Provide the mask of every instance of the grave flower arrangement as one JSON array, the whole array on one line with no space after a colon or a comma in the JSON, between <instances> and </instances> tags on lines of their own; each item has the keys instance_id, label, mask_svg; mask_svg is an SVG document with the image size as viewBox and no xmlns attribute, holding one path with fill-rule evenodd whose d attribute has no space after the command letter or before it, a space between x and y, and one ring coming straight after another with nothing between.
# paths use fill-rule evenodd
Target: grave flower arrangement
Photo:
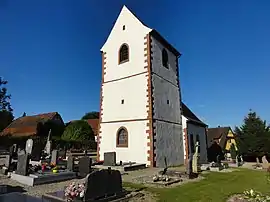
<instances>
[{"instance_id":1,"label":"grave flower arrangement","mask_svg":"<svg viewBox=\"0 0 270 202\"><path fill-rule=\"evenodd\" d=\"M65 195L66 197L68 202L74 201L75 199L80 200L82 200L84 196L85 192L85 185L84 183L80 184L77 184L73 182L65 189Z\"/></svg>"},{"instance_id":2,"label":"grave flower arrangement","mask_svg":"<svg viewBox=\"0 0 270 202\"><path fill-rule=\"evenodd\" d=\"M244 198L250 200L248 201L261 202L270 202L270 196L264 195L263 194L252 189L244 191Z\"/></svg>"}]
</instances>

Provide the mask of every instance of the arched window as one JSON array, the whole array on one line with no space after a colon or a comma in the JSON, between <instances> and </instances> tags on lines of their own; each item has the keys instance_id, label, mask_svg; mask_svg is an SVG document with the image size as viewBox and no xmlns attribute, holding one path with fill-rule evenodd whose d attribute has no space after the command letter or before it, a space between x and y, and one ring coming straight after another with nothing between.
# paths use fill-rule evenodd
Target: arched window
<instances>
[{"instance_id":1,"label":"arched window","mask_svg":"<svg viewBox=\"0 0 270 202\"><path fill-rule=\"evenodd\" d=\"M127 44L124 44L120 47L119 52L119 64L129 61L129 48Z\"/></svg>"},{"instance_id":2,"label":"arched window","mask_svg":"<svg viewBox=\"0 0 270 202\"><path fill-rule=\"evenodd\" d=\"M168 55L167 51L163 48L162 53L162 63L164 67L169 68L168 59Z\"/></svg>"},{"instance_id":3,"label":"arched window","mask_svg":"<svg viewBox=\"0 0 270 202\"><path fill-rule=\"evenodd\" d=\"M122 127L118 129L116 137L116 146L119 147L128 147L128 132L126 128L124 127Z\"/></svg>"}]
</instances>

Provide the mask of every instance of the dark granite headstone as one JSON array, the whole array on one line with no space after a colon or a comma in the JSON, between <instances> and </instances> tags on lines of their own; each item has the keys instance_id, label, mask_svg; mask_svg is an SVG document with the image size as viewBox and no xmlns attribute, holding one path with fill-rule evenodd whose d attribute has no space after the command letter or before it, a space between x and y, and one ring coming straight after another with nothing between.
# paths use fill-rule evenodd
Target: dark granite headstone
<instances>
[{"instance_id":1,"label":"dark granite headstone","mask_svg":"<svg viewBox=\"0 0 270 202\"><path fill-rule=\"evenodd\" d=\"M9 193L1 195L0 196L0 201L3 202L42 202L44 201L40 198L39 198L32 196L27 195L22 193L14 192L13 193Z\"/></svg>"},{"instance_id":2,"label":"dark granite headstone","mask_svg":"<svg viewBox=\"0 0 270 202\"><path fill-rule=\"evenodd\" d=\"M116 152L105 152L104 155L104 161L103 165L106 166L115 166L116 164Z\"/></svg>"},{"instance_id":3,"label":"dark granite headstone","mask_svg":"<svg viewBox=\"0 0 270 202\"><path fill-rule=\"evenodd\" d=\"M43 145L41 141L39 140L41 139L36 139L38 140L34 140L33 143L32 150L30 154L32 155L30 156L32 161L39 161L41 158L43 147Z\"/></svg>"},{"instance_id":4,"label":"dark granite headstone","mask_svg":"<svg viewBox=\"0 0 270 202\"><path fill-rule=\"evenodd\" d=\"M9 152L12 157L14 154L14 145L13 145L9 147Z\"/></svg>"},{"instance_id":5,"label":"dark granite headstone","mask_svg":"<svg viewBox=\"0 0 270 202\"><path fill-rule=\"evenodd\" d=\"M58 156L62 158L62 159L66 159L66 151L64 150L59 150Z\"/></svg>"},{"instance_id":6,"label":"dark granite headstone","mask_svg":"<svg viewBox=\"0 0 270 202\"><path fill-rule=\"evenodd\" d=\"M88 157L84 156L85 157L81 157L79 160L79 175L82 177L84 177L91 172L91 169L92 159Z\"/></svg>"},{"instance_id":7,"label":"dark granite headstone","mask_svg":"<svg viewBox=\"0 0 270 202\"><path fill-rule=\"evenodd\" d=\"M68 155L67 164L67 170L72 171L74 171L74 157L70 155L69 157Z\"/></svg>"},{"instance_id":8,"label":"dark granite headstone","mask_svg":"<svg viewBox=\"0 0 270 202\"><path fill-rule=\"evenodd\" d=\"M52 152L51 159L51 163L56 164L56 166L58 162L59 152L58 150L53 150Z\"/></svg>"},{"instance_id":9,"label":"dark granite headstone","mask_svg":"<svg viewBox=\"0 0 270 202\"><path fill-rule=\"evenodd\" d=\"M18 158L17 167L16 174L22 175L26 176L28 174L29 162L30 158L29 160L29 155L27 154L23 154L25 155L19 155Z\"/></svg>"},{"instance_id":10,"label":"dark granite headstone","mask_svg":"<svg viewBox=\"0 0 270 202\"><path fill-rule=\"evenodd\" d=\"M0 196L2 194L6 194L8 192L7 187L7 185L0 185Z\"/></svg>"},{"instance_id":11,"label":"dark granite headstone","mask_svg":"<svg viewBox=\"0 0 270 202\"><path fill-rule=\"evenodd\" d=\"M116 170L112 170L102 169L104 170L95 171L88 175L87 174L86 180L86 184L85 201L90 200L96 200L116 194L121 193L122 191L122 180L121 176L120 171Z\"/></svg>"}]
</instances>

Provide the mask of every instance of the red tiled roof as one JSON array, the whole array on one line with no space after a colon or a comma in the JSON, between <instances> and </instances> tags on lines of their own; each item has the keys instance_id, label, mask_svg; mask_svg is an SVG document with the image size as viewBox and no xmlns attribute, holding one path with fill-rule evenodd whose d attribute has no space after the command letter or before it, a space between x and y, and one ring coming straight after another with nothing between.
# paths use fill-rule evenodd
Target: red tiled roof
<instances>
[{"instance_id":1,"label":"red tiled roof","mask_svg":"<svg viewBox=\"0 0 270 202\"><path fill-rule=\"evenodd\" d=\"M4 129L2 133L0 133L1 136L7 135L18 136L28 136L35 135L37 131L37 126L39 122L43 123L54 118L58 113L56 112L50 112L52 113L47 113L30 116L27 116L18 118L11 123L8 127Z\"/></svg>"},{"instance_id":2,"label":"red tiled roof","mask_svg":"<svg viewBox=\"0 0 270 202\"><path fill-rule=\"evenodd\" d=\"M85 121L90 125L93 131L95 136L97 136L98 133L99 119L86 119L88 120L83 120ZM75 121L79 121L77 120L73 120L67 123L65 124L67 125Z\"/></svg>"},{"instance_id":3,"label":"red tiled roof","mask_svg":"<svg viewBox=\"0 0 270 202\"><path fill-rule=\"evenodd\" d=\"M98 134L99 119L89 119L87 120L86 120L91 127L93 131L95 136Z\"/></svg>"}]
</instances>

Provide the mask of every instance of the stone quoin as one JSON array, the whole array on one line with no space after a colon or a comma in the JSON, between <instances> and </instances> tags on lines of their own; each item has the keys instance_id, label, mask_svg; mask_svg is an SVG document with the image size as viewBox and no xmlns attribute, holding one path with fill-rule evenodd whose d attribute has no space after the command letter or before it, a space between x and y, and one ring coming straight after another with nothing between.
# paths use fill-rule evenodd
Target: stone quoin
<instances>
[{"instance_id":1,"label":"stone quoin","mask_svg":"<svg viewBox=\"0 0 270 202\"><path fill-rule=\"evenodd\" d=\"M101 49L102 57L102 77L100 97L100 116L97 142L98 160L104 160L104 153L109 152L116 152L116 162L133 162L142 163L152 167L165 167L165 157L169 166L180 165L185 163L182 121L181 96L181 92L178 73L179 69L178 60L181 54L160 35L157 31L146 26L124 5L105 43Z\"/></svg>"}]
</instances>

